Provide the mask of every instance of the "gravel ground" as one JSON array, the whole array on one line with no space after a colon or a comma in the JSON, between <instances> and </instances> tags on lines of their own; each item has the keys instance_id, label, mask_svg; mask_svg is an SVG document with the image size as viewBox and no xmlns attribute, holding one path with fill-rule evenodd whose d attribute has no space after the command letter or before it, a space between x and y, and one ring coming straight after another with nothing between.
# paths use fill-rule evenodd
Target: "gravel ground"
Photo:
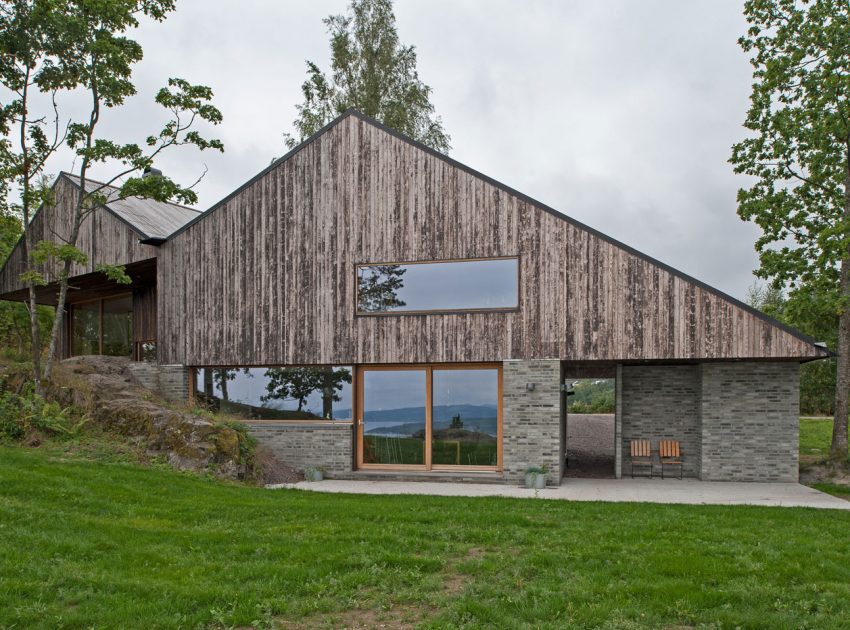
<instances>
[{"instance_id":1,"label":"gravel ground","mask_svg":"<svg viewBox=\"0 0 850 630\"><path fill-rule=\"evenodd\" d=\"M615 459L614 436L614 414L567 414L567 461L566 477L613 478Z\"/></svg>"}]
</instances>

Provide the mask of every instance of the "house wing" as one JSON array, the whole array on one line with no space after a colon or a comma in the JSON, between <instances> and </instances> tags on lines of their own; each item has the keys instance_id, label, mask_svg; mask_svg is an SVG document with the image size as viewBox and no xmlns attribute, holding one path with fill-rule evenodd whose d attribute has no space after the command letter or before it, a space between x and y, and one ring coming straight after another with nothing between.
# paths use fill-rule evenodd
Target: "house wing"
<instances>
[{"instance_id":1,"label":"house wing","mask_svg":"<svg viewBox=\"0 0 850 630\"><path fill-rule=\"evenodd\" d=\"M816 359L830 354L810 338L714 288L352 110L343 115L170 237L160 252L160 333L172 337L164 346L166 361L194 364L263 364L477 361L558 357L570 361L622 361ZM456 260L516 255L520 261L520 309L514 313L440 314L382 318L357 316L355 264L383 261Z\"/></svg>"},{"instance_id":2,"label":"house wing","mask_svg":"<svg viewBox=\"0 0 850 630\"><path fill-rule=\"evenodd\" d=\"M111 201L84 219L76 246L89 257L86 265L73 265L70 275L77 276L94 272L98 264L126 265L157 257L157 248L142 244L140 240L152 238L164 238L196 217L200 212L179 205L135 198ZM33 242L48 240L59 242L70 237L74 208L80 188L79 178L62 172L53 185L54 204L39 208L30 223ZM0 299L22 299L25 286L19 279L25 268L23 244L20 239L0 270ZM102 186L107 197L117 195L117 189L89 179L86 187L90 192ZM56 281L54 270L45 268L43 272L48 282ZM47 302L53 301L51 289L40 290Z\"/></svg>"}]
</instances>

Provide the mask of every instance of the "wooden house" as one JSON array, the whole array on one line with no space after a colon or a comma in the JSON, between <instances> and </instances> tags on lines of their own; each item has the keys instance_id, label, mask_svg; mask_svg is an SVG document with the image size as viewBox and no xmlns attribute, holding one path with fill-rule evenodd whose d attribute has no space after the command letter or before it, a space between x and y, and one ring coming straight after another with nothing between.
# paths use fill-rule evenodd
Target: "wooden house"
<instances>
[{"instance_id":1,"label":"wooden house","mask_svg":"<svg viewBox=\"0 0 850 630\"><path fill-rule=\"evenodd\" d=\"M558 483L564 471L566 382L578 377L616 378L616 474L626 470L631 439L680 441L685 474L705 479L790 481L797 479L799 364L828 356L827 349L760 312L549 207L350 110L202 214L176 205L134 200L106 204L87 221L80 241L90 264L74 270L62 353L119 353L137 360L140 379L240 418L285 461L298 467L323 466L331 476L471 479L516 482L530 465L547 465L549 483ZM73 177L61 175L56 185L56 204L37 213L33 225L37 240L49 225L61 231L80 184ZM20 248L15 250L0 273L0 299L23 300ZM115 285L94 269L98 263L126 264L133 285ZM43 304L55 303L55 284L38 291Z\"/></svg>"}]
</instances>

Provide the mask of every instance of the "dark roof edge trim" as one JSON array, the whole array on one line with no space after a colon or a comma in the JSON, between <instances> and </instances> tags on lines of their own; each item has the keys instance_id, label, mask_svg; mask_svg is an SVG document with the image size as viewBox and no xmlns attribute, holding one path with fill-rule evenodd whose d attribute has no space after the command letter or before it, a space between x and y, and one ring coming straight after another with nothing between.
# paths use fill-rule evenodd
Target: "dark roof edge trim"
<instances>
[{"instance_id":1,"label":"dark roof edge trim","mask_svg":"<svg viewBox=\"0 0 850 630\"><path fill-rule=\"evenodd\" d=\"M350 108L279 158L275 159L272 163L240 186L187 223L166 238L170 240L180 234L218 209L280 165L314 142L332 128L344 120L349 116L354 115L360 117L364 120L372 122L369 118L354 109Z\"/></svg>"},{"instance_id":2,"label":"dark roof edge trim","mask_svg":"<svg viewBox=\"0 0 850 630\"><path fill-rule=\"evenodd\" d=\"M131 229L143 239L148 239L150 236L118 214L107 205L99 204L99 208L105 210L114 217ZM82 191L81 185L74 181L71 175L63 171L59 175L60 178L65 177L73 186ZM98 184L103 184L101 182L87 178L87 180Z\"/></svg>"},{"instance_id":3,"label":"dark roof edge trim","mask_svg":"<svg viewBox=\"0 0 850 630\"><path fill-rule=\"evenodd\" d=\"M167 239L166 237L150 237L144 238L139 240L139 243L145 245L149 245L158 247L165 243Z\"/></svg>"},{"instance_id":4,"label":"dark roof edge trim","mask_svg":"<svg viewBox=\"0 0 850 630\"><path fill-rule=\"evenodd\" d=\"M414 140L353 108L352 107L297 146L197 217L169 236L169 241L220 207L278 166L311 144L328 131L348 117L353 116L467 173L588 233L709 292L752 314L758 318L817 348L826 352L826 356L836 356L833 352L819 345L817 340L775 319L747 304L681 271L587 225L561 212L440 152L418 141Z\"/></svg>"}]
</instances>

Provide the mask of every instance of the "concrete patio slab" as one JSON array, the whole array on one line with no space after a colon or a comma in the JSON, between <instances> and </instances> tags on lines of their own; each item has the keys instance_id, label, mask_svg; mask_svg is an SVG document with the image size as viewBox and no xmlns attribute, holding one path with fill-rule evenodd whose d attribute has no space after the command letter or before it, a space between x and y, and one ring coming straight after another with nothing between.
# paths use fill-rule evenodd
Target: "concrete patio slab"
<instances>
[{"instance_id":1,"label":"concrete patio slab","mask_svg":"<svg viewBox=\"0 0 850 630\"><path fill-rule=\"evenodd\" d=\"M689 479L680 480L642 479L567 479L559 488L552 487L537 491L508 485L465 483L376 481L366 480L330 480L271 485L267 488L292 488L308 491L335 493L390 495L394 494L469 497L497 496L582 501L623 502L640 502L670 504L727 505L753 505L783 507L803 507L850 510L849 502L796 483L709 482Z\"/></svg>"}]
</instances>

